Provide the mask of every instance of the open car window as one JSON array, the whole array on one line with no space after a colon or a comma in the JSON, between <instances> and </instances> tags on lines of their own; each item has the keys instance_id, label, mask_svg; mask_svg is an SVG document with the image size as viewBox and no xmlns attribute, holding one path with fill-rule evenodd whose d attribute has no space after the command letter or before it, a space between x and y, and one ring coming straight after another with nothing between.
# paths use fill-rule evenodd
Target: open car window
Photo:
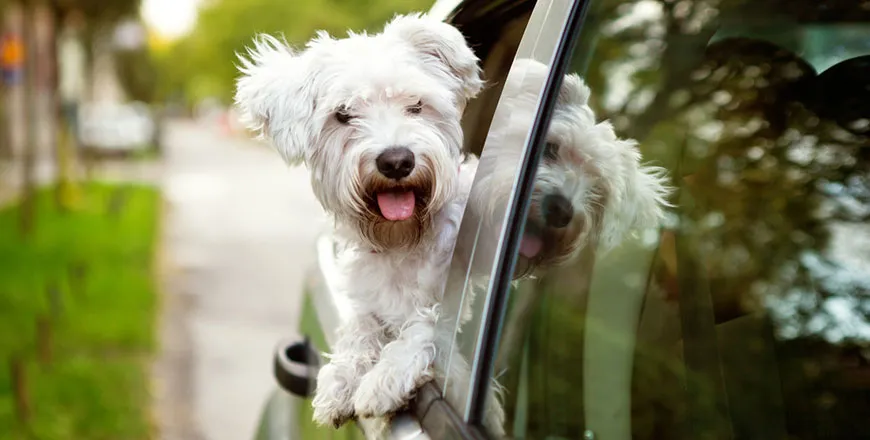
<instances>
[{"instance_id":1,"label":"open car window","mask_svg":"<svg viewBox=\"0 0 870 440\"><path fill-rule=\"evenodd\" d=\"M738 1L590 0L568 73L546 139L534 146L539 165L517 256L516 286L509 294L493 376L502 397L490 405L504 411L503 433L511 438L690 439L853 439L870 438L870 267L870 10L862 2L783 0ZM644 163L664 170L632 168L630 159L614 157L635 144ZM658 195L671 204L658 222L650 222L650 200ZM652 187L659 181L675 190L666 196Z\"/></svg>"},{"instance_id":2,"label":"open car window","mask_svg":"<svg viewBox=\"0 0 870 440\"><path fill-rule=\"evenodd\" d=\"M477 422L470 419L474 400L479 397L480 377L486 383L488 374L482 374L481 349L490 320L486 310L491 304L490 292L493 273L500 271L498 266L506 220L513 209L516 183L520 179L529 151L529 140L536 122L537 103L545 91L547 75L526 75L527 60L534 60L545 65L552 63L566 25L568 13L574 2L569 0L541 0L502 28L504 40L492 41L489 55L481 60L490 89L468 107L465 118L466 146L470 151L482 151L473 187L460 230L447 284L437 331L439 341L438 384L447 402L466 421ZM507 90L522 90L529 94L531 106L519 110L504 103L502 97Z\"/></svg>"},{"instance_id":3,"label":"open car window","mask_svg":"<svg viewBox=\"0 0 870 440\"><path fill-rule=\"evenodd\" d=\"M480 64L486 85L479 95L469 103L463 115L462 123L464 138L464 148L467 152L480 156L506 79L536 3L536 0L496 0L470 3L451 17L452 23L462 31L480 59Z\"/></svg>"}]
</instances>

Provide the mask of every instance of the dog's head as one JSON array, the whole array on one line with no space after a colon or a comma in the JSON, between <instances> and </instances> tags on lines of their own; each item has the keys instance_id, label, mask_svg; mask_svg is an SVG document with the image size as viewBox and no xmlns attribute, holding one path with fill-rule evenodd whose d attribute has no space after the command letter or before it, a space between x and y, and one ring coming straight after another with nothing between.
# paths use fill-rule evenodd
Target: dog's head
<instances>
[{"instance_id":1,"label":"dog's head","mask_svg":"<svg viewBox=\"0 0 870 440\"><path fill-rule=\"evenodd\" d=\"M262 36L241 60L241 76L237 81L236 104L248 126L270 140L289 164L304 162L311 171L314 191L322 206L344 226L348 226L377 249L399 248L416 245L427 229L432 217L452 195L457 177L462 137L459 119L467 101L483 87L476 57L457 28L421 15L398 16L376 35L350 33L346 39L335 39L322 32L298 53L274 37Z\"/></svg>"},{"instance_id":2,"label":"dog's head","mask_svg":"<svg viewBox=\"0 0 870 440\"><path fill-rule=\"evenodd\" d=\"M669 190L663 168L641 165L641 156L634 141L618 139L610 122L596 122L595 115L588 104L590 90L579 76L572 74L564 77L546 139L534 186L524 235L521 243L517 271L525 274L569 260L588 244L600 244L599 249L607 250L617 245L633 230L657 226L662 218ZM546 78L547 68L534 60L518 60L512 68L524 73L523 81L507 82L501 100L511 108L510 118L517 121L499 124L496 136L525 136L529 121L533 120L538 98L537 91ZM500 145L517 144L509 142L491 142L485 148L497 150L489 154L514 157L518 152L500 151Z\"/></svg>"}]
</instances>

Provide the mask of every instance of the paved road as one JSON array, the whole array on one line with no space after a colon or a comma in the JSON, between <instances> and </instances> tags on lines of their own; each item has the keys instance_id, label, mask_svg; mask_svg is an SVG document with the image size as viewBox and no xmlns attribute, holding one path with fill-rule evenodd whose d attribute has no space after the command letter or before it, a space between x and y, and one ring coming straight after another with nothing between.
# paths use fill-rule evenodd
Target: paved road
<instances>
[{"instance_id":1,"label":"paved road","mask_svg":"<svg viewBox=\"0 0 870 440\"><path fill-rule=\"evenodd\" d=\"M167 207L163 246L164 304L161 326L163 353L155 368L158 422L161 426L161 438L175 440L244 440L252 437L261 406L274 384L271 374L271 352L277 339L296 334L303 274L314 262L314 239L328 223L311 192L307 172L303 169L288 169L273 151L252 141L230 138L194 122L176 121L167 126L164 190Z\"/></svg>"}]
</instances>

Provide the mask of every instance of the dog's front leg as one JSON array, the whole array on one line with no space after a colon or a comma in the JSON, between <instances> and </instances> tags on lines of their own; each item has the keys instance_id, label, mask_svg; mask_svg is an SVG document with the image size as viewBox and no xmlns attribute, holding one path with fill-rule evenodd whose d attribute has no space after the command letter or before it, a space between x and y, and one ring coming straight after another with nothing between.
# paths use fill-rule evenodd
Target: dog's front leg
<instances>
[{"instance_id":1,"label":"dog's front leg","mask_svg":"<svg viewBox=\"0 0 870 440\"><path fill-rule=\"evenodd\" d=\"M390 414L405 406L417 388L432 378L432 366L436 353L434 339L436 314L434 310L428 310L418 314L405 323L397 339L386 345L382 350L380 360L362 379L354 397L354 407L357 415L361 417L378 417Z\"/></svg>"},{"instance_id":2,"label":"dog's front leg","mask_svg":"<svg viewBox=\"0 0 870 440\"><path fill-rule=\"evenodd\" d=\"M331 355L328 355L329 363L322 367L318 374L314 399L312 403L314 410L313 420L321 425L330 425L337 428L354 416L353 397L361 378L374 366L379 357L384 335L381 323L372 315L361 315L353 318L338 329L338 339Z\"/></svg>"}]
</instances>

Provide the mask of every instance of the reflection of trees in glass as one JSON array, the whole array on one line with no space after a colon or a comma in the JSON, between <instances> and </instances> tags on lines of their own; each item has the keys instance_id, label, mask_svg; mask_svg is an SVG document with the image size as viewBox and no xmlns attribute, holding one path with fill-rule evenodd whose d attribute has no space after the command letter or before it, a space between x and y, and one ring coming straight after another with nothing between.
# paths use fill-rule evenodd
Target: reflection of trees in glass
<instances>
[{"instance_id":1,"label":"reflection of trees in glass","mask_svg":"<svg viewBox=\"0 0 870 440\"><path fill-rule=\"evenodd\" d=\"M864 19L866 12L847 13L853 2L686 0L603 0L592 7L572 67L583 75L593 91L593 106L602 118L611 119L621 135L639 139L646 157L663 163L673 171L675 185L681 187L678 230L684 246L662 245L663 252L690 252L673 261L694 261L695 267L657 262L650 295L663 288L684 307L687 296L707 294L699 285L695 291L675 279L694 269L707 286L715 307L720 365L724 379L684 363L682 341L642 341L646 335L638 334L632 393L632 427L635 438L675 438L687 418L712 415L702 429L695 423L688 438L700 438L698 429L734 430L735 438L777 438L777 428L797 438L859 438L870 433L858 423L867 412L867 357L860 350L870 344L870 272L866 265L870 244L870 175L870 140L860 126L848 125L870 115L860 89L870 76L857 61L844 71L795 55L820 42L795 21L837 18ZM504 381L510 391L525 382L528 401L517 406L509 395L508 413L528 416L527 435L576 435L583 426L582 377L583 331L590 332L582 307L569 299L570 293L583 297L576 284L558 287L546 278L531 298L520 292L513 309L528 307L536 312L509 322L503 343L516 348ZM596 268L594 278L614 284L607 292L625 292L617 258ZM519 343L513 336L512 325L528 325L528 338ZM645 311L659 321L678 321L681 316ZM753 317L748 314L765 310L773 322ZM564 397L566 385L574 390L575 397ZM518 368L524 355L528 363L521 374ZM837 23L827 23L824 29L839 29ZM518 307L524 300L535 305ZM775 18L768 12L783 11Z\"/></svg>"},{"instance_id":2,"label":"reflection of trees in glass","mask_svg":"<svg viewBox=\"0 0 870 440\"><path fill-rule=\"evenodd\" d=\"M673 171L675 185L681 188L676 229L666 232L647 297L667 297L657 307L675 310L643 311L648 320L678 327L687 296L707 294L701 286L692 290L680 277L690 272L708 288L715 307L716 333L708 341L719 358L711 372L692 368L681 336L659 338L638 332L632 390L632 427L634 438L701 438L699 430L732 431L734 438L802 438L869 438L868 428L861 424L868 410L868 346L870 342L870 238L870 140L859 119L870 116L862 89L870 78L869 62L834 66L820 58L804 59L795 54L818 54L820 41L830 48L843 33L835 19L870 22L870 11L857 11L855 2L802 0L602 0L592 5L572 64L593 90L592 105L601 119L611 119L621 136L638 139L647 159L659 161ZM576 436L583 428L582 371L584 332L595 331L584 317L585 280L559 285L566 273L551 274L533 289L516 292L503 341L507 368L503 383L512 391L521 383L529 388L522 402L509 392L508 415L525 416L528 438L556 435ZM615 294L626 291L626 255L596 265L592 290ZM684 431L683 421L700 416L710 423ZM850 56L869 52L849 37ZM577 273L589 273L581 263L571 267Z\"/></svg>"},{"instance_id":3,"label":"reflection of trees in glass","mask_svg":"<svg viewBox=\"0 0 870 440\"><path fill-rule=\"evenodd\" d=\"M855 304L863 323L869 315L867 280L852 276L850 284L821 282L833 273L849 272L829 244L836 230L865 222L868 216L867 138L844 131L828 110L837 105L824 102L832 96L816 96L811 92L826 80L809 64L786 49L819 42L805 36L793 19L796 14L807 19L821 16L815 2L792 2L778 20L761 14L757 23L744 11L769 11L781 5L775 2L637 0L633 2L605 0L590 14L596 24L583 31L588 35L598 34L589 56L586 79L598 96L595 104L601 114L610 115L621 134L639 139L647 156L681 168L683 192L681 229L695 237L695 251L703 259L721 320L761 307L762 298L781 320L780 336L834 336L829 327L846 325L859 316L836 315L842 304ZM870 342L870 337L845 329L834 339ZM826 7L846 11L849 5L822 1ZM786 298L793 314L776 313ZM751 38L730 38L736 34ZM683 158L674 157L682 149Z\"/></svg>"}]
</instances>

